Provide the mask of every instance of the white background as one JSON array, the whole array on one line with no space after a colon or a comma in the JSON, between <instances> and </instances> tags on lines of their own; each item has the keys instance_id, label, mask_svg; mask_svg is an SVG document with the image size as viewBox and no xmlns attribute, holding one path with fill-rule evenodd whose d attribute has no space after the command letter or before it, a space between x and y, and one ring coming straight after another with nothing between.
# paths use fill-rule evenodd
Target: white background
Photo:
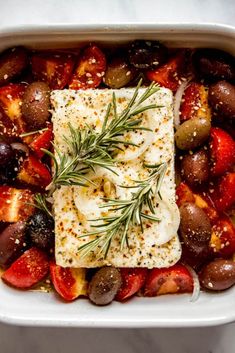
<instances>
[{"instance_id":1,"label":"white background","mask_svg":"<svg viewBox=\"0 0 235 353\"><path fill-rule=\"evenodd\" d=\"M92 352L99 353L182 353L235 353L235 324L215 328L181 329L127 329L123 330L113 329L57 329L16 327L0 324L0 353L58 353L77 352L88 353ZM235 0L129 0L0 0L0 28L20 24L58 23L62 22L73 23L109 23L132 22L150 22L155 23L174 22L185 23L202 22L212 22L235 25Z\"/></svg>"}]
</instances>

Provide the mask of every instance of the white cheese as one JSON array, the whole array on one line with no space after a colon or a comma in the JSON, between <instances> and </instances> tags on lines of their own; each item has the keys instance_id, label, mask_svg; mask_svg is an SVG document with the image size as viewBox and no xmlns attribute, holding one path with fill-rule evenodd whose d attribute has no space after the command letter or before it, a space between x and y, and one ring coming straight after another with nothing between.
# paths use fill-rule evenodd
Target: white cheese
<instances>
[{"instance_id":1,"label":"white cheese","mask_svg":"<svg viewBox=\"0 0 235 353\"><path fill-rule=\"evenodd\" d=\"M133 141L142 147L129 146L124 152L119 152L116 157L119 161L114 169L118 175L98 167L95 173L91 172L88 176L95 184L88 187L71 187L63 186L54 193L55 228L56 242L56 264L67 267L97 267L105 265L112 265L118 267L169 267L179 260L181 253L181 248L177 233L179 222L178 208L175 203L174 161L174 138L172 105L173 99L171 91L167 89L161 88L143 104L156 104L160 107L146 111L142 113L143 125L152 129L152 132L146 131L139 131L128 133L124 136L125 140ZM160 222L145 220L143 233L137 224L129 230L129 248L125 247L121 252L118 237L113 241L106 259L105 260L99 250L84 257L78 251L78 247L95 238L90 236L79 237L91 230L92 219L108 214L107 208L99 208L104 203L102 199L107 191L114 197L118 199L130 199L133 189L120 188L120 185L133 185L133 180L140 180L148 177L148 170L143 166L143 162L150 164L157 164L161 162L167 162L167 171L162 184L161 193L163 197L162 201L158 198L154 199L156 214L161 220ZM62 137L69 135L68 123L70 122L74 128L84 128L87 123L96 131L100 131L105 114L106 106L111 102L113 91L116 95L118 112L125 108L133 94L134 89L129 88L117 90L83 90L75 91L71 90L53 91L51 96L55 146L63 153L67 153L67 147ZM142 94L144 89L139 89Z\"/></svg>"}]
</instances>

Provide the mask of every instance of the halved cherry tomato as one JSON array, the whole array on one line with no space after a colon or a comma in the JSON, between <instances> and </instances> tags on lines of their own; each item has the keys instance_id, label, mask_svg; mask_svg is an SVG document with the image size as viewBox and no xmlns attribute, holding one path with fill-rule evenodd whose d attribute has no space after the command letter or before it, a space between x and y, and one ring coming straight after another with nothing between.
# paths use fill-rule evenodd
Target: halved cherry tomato
<instances>
[{"instance_id":1,"label":"halved cherry tomato","mask_svg":"<svg viewBox=\"0 0 235 353\"><path fill-rule=\"evenodd\" d=\"M30 144L29 146L33 151L38 158L42 158L44 154L43 150L42 152L42 148L45 149L50 149L53 138L53 134L52 125L50 124L45 131L42 132L37 134L37 135Z\"/></svg>"},{"instance_id":2,"label":"halved cherry tomato","mask_svg":"<svg viewBox=\"0 0 235 353\"><path fill-rule=\"evenodd\" d=\"M216 209L212 206L211 202L206 195L204 195L194 194L195 199L195 203L199 208L203 209L209 218L211 223L212 224L218 219L219 215Z\"/></svg>"},{"instance_id":3,"label":"halved cherry tomato","mask_svg":"<svg viewBox=\"0 0 235 353\"><path fill-rule=\"evenodd\" d=\"M211 247L215 255L219 255L223 257L227 257L232 256L235 252L235 228L231 221L228 217L224 215L222 218L218 219L218 221L213 225L212 230L212 234L210 243L210 247Z\"/></svg>"},{"instance_id":4,"label":"halved cherry tomato","mask_svg":"<svg viewBox=\"0 0 235 353\"><path fill-rule=\"evenodd\" d=\"M58 265L51 261L50 266L50 273L53 285L60 296L67 301L71 301L75 299L80 296L86 296L87 294L88 284L86 280L86 268L64 268Z\"/></svg>"},{"instance_id":5,"label":"halved cherry tomato","mask_svg":"<svg viewBox=\"0 0 235 353\"><path fill-rule=\"evenodd\" d=\"M181 52L172 58L165 64L161 66L158 69L146 72L146 75L149 80L154 81L160 85L164 87L168 88L175 92L179 86L180 82L180 78L183 68L185 60L185 52Z\"/></svg>"},{"instance_id":6,"label":"halved cherry tomato","mask_svg":"<svg viewBox=\"0 0 235 353\"><path fill-rule=\"evenodd\" d=\"M212 191L209 195L210 198L215 207L218 211L223 212L230 208L235 202L235 172L231 173L228 173L221 177L218 181L214 183Z\"/></svg>"},{"instance_id":7,"label":"halved cherry tomato","mask_svg":"<svg viewBox=\"0 0 235 353\"><path fill-rule=\"evenodd\" d=\"M152 269L149 273L147 277L146 282L144 289L144 295L149 297L166 294L180 293L191 292L193 291L193 280L191 275L188 269L184 265L180 264L177 264L168 268Z\"/></svg>"},{"instance_id":8,"label":"halved cherry tomato","mask_svg":"<svg viewBox=\"0 0 235 353\"><path fill-rule=\"evenodd\" d=\"M183 98L180 109L181 115L180 113L180 118L181 122L188 120L192 118L201 117L205 118L210 119L211 115L211 111L209 107L208 100L208 92L203 84L193 82L189 84L189 85L185 90L183 97Z\"/></svg>"},{"instance_id":9,"label":"halved cherry tomato","mask_svg":"<svg viewBox=\"0 0 235 353\"><path fill-rule=\"evenodd\" d=\"M6 114L14 124L16 126L17 130L18 133L22 133L26 132L26 125L23 119L21 112L22 97L24 93L26 85L22 84L13 84L11 83L10 85L4 86L0 88L0 104L1 106L4 110Z\"/></svg>"},{"instance_id":10,"label":"halved cherry tomato","mask_svg":"<svg viewBox=\"0 0 235 353\"><path fill-rule=\"evenodd\" d=\"M68 55L59 53L54 54L50 53L44 54L36 54L32 56L31 61L33 75L36 80L43 81L47 83L51 89L63 89L68 83L71 77L74 65L74 58L69 53Z\"/></svg>"},{"instance_id":11,"label":"halved cherry tomato","mask_svg":"<svg viewBox=\"0 0 235 353\"><path fill-rule=\"evenodd\" d=\"M74 90L80 89L95 88L99 86L105 73L106 65L106 59L104 54L96 45L92 45L86 48L85 48L81 55L69 86L70 89L76 89Z\"/></svg>"},{"instance_id":12,"label":"halved cherry tomato","mask_svg":"<svg viewBox=\"0 0 235 353\"><path fill-rule=\"evenodd\" d=\"M41 250L37 248L31 248L22 255L3 273L2 278L5 282L15 287L24 289L29 288L41 281L47 274L49 270L49 263L47 255Z\"/></svg>"},{"instance_id":13,"label":"halved cherry tomato","mask_svg":"<svg viewBox=\"0 0 235 353\"><path fill-rule=\"evenodd\" d=\"M32 214L34 210L33 203L33 195L31 191L27 189L18 189L6 186L0 186L0 221L7 222L16 222L25 220Z\"/></svg>"},{"instance_id":14,"label":"halved cherry tomato","mask_svg":"<svg viewBox=\"0 0 235 353\"><path fill-rule=\"evenodd\" d=\"M6 114L3 108L0 105L0 137L3 137L5 141L6 140L10 142L15 140L14 139L20 134L19 127L18 125L14 124L14 123Z\"/></svg>"},{"instance_id":15,"label":"halved cherry tomato","mask_svg":"<svg viewBox=\"0 0 235 353\"><path fill-rule=\"evenodd\" d=\"M176 191L176 202L178 206L179 207L183 205L184 203L189 202L195 202L195 197L192 191L188 186L186 183L182 182L177 186Z\"/></svg>"},{"instance_id":16,"label":"halved cherry tomato","mask_svg":"<svg viewBox=\"0 0 235 353\"><path fill-rule=\"evenodd\" d=\"M129 298L138 292L143 286L145 282L147 276L148 270L145 268L121 268L120 271L122 279L122 285L115 298L118 301L123 301Z\"/></svg>"},{"instance_id":17,"label":"halved cherry tomato","mask_svg":"<svg viewBox=\"0 0 235 353\"><path fill-rule=\"evenodd\" d=\"M25 159L17 176L17 179L25 183L41 187L46 187L51 181L51 175L48 169L42 162L32 155L28 155L30 156L26 159Z\"/></svg>"},{"instance_id":18,"label":"halved cherry tomato","mask_svg":"<svg viewBox=\"0 0 235 353\"><path fill-rule=\"evenodd\" d=\"M235 162L235 142L231 136L226 132L220 128L216 127L212 127L210 135L210 144L209 142L211 161L212 163L211 172L213 176L219 176L230 170Z\"/></svg>"}]
</instances>

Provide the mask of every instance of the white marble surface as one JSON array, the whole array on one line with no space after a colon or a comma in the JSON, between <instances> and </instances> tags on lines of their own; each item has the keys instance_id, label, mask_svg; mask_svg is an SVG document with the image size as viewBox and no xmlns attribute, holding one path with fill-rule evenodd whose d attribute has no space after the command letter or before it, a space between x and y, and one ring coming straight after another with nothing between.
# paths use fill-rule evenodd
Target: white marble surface
<instances>
[{"instance_id":1,"label":"white marble surface","mask_svg":"<svg viewBox=\"0 0 235 353\"><path fill-rule=\"evenodd\" d=\"M0 324L0 353L52 353L79 352L88 353L92 352L99 353L144 353L230 353L235 352L235 324L213 328L191 329L132 329L128 330L106 329L57 329L16 327ZM234 25L235 13L235 0L96 0L0 0L0 28L20 24L57 23L61 22L72 23L108 23L131 22L178 22L182 23L197 22L213 22Z\"/></svg>"}]
</instances>

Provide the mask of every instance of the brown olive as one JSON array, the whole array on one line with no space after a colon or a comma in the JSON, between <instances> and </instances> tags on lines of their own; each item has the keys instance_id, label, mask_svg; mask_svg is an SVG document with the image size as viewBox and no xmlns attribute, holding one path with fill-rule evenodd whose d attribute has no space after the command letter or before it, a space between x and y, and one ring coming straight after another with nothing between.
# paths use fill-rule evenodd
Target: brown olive
<instances>
[{"instance_id":1,"label":"brown olive","mask_svg":"<svg viewBox=\"0 0 235 353\"><path fill-rule=\"evenodd\" d=\"M138 69L147 69L152 68L152 69L156 68L160 65L165 62L167 55L167 50L165 46L156 41L151 41L137 40L132 43L130 48L128 52L129 57L129 61L131 65Z\"/></svg>"},{"instance_id":2,"label":"brown olive","mask_svg":"<svg viewBox=\"0 0 235 353\"><path fill-rule=\"evenodd\" d=\"M223 79L227 80L231 80L235 79L235 60L233 56L221 50L213 49L198 49L193 56L193 60L195 67L195 71L200 77L215 80L219 80Z\"/></svg>"},{"instance_id":3,"label":"brown olive","mask_svg":"<svg viewBox=\"0 0 235 353\"><path fill-rule=\"evenodd\" d=\"M133 78L133 72L126 61L122 58L121 57L117 57L108 63L105 74L104 79L105 84L110 87L116 89L126 86Z\"/></svg>"},{"instance_id":4,"label":"brown olive","mask_svg":"<svg viewBox=\"0 0 235 353\"><path fill-rule=\"evenodd\" d=\"M210 120L205 118L199 117L196 118L188 120L181 124L175 134L175 139L176 145L179 149L184 150L190 150L200 146L206 141L209 136L210 132L211 124Z\"/></svg>"},{"instance_id":5,"label":"brown olive","mask_svg":"<svg viewBox=\"0 0 235 353\"><path fill-rule=\"evenodd\" d=\"M26 227L25 223L21 222L16 222L18 223L11 224L6 227L0 235L0 265L2 265L6 266L10 264L19 256L25 245L25 231Z\"/></svg>"},{"instance_id":6,"label":"brown olive","mask_svg":"<svg viewBox=\"0 0 235 353\"><path fill-rule=\"evenodd\" d=\"M235 283L235 263L231 260L220 259L216 259L204 266L199 275L201 286L207 289L214 291L224 290L234 285Z\"/></svg>"},{"instance_id":7,"label":"brown olive","mask_svg":"<svg viewBox=\"0 0 235 353\"><path fill-rule=\"evenodd\" d=\"M184 180L191 186L196 186L201 184L207 181L209 177L209 160L207 154L205 150L199 150L197 152L183 156L181 163L181 173Z\"/></svg>"},{"instance_id":8,"label":"brown olive","mask_svg":"<svg viewBox=\"0 0 235 353\"><path fill-rule=\"evenodd\" d=\"M28 57L26 49L22 47L17 47L6 50L2 53L0 57L0 85L4 85L12 79L19 75L26 67L28 63Z\"/></svg>"},{"instance_id":9,"label":"brown olive","mask_svg":"<svg viewBox=\"0 0 235 353\"><path fill-rule=\"evenodd\" d=\"M22 113L26 122L33 128L38 129L43 127L48 119L50 114L49 112L50 102L50 92L49 88L47 84L43 82L34 82L27 87L23 97L22 106Z\"/></svg>"},{"instance_id":10,"label":"brown olive","mask_svg":"<svg viewBox=\"0 0 235 353\"><path fill-rule=\"evenodd\" d=\"M88 294L91 301L97 305L106 305L113 301L113 300L121 286L122 282L121 275L118 269L111 267L104 267L99 269L92 278L89 287Z\"/></svg>"},{"instance_id":11,"label":"brown olive","mask_svg":"<svg viewBox=\"0 0 235 353\"><path fill-rule=\"evenodd\" d=\"M208 248L211 235L211 226L210 221L208 217L204 211L193 203L184 203L180 208L180 229L179 227L181 237L186 247L193 251L195 253L199 253L203 252Z\"/></svg>"},{"instance_id":12,"label":"brown olive","mask_svg":"<svg viewBox=\"0 0 235 353\"><path fill-rule=\"evenodd\" d=\"M213 109L218 111L221 114L229 118L231 118L235 119L235 86L225 81L220 81L210 86L209 91L209 101Z\"/></svg>"}]
</instances>

